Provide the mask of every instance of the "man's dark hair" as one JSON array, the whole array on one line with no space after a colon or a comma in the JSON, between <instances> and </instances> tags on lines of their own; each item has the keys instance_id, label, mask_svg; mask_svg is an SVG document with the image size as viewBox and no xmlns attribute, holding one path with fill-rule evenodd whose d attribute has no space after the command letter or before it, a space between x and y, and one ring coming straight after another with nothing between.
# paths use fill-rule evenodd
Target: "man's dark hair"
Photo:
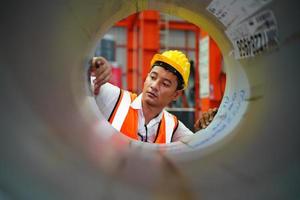
<instances>
[{"instance_id":1,"label":"man's dark hair","mask_svg":"<svg viewBox=\"0 0 300 200\"><path fill-rule=\"evenodd\" d=\"M182 90L184 87L184 83L182 75L173 67L169 64L161 61L156 61L153 65L152 67L157 66L163 67L165 69L171 72L176 75L178 84L177 85L177 89L175 90Z\"/></svg>"}]
</instances>

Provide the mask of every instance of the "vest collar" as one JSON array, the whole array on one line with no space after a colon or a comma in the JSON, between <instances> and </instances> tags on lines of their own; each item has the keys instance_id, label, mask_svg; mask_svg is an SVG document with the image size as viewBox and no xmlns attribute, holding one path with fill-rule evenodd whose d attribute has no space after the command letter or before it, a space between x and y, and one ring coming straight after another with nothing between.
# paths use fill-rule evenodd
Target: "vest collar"
<instances>
[{"instance_id":1,"label":"vest collar","mask_svg":"<svg viewBox=\"0 0 300 200\"><path fill-rule=\"evenodd\" d=\"M138 97L134 99L135 100L131 103L131 107L134 109L138 109L136 110L142 109L142 100L141 102L142 96L142 92Z\"/></svg>"},{"instance_id":2,"label":"vest collar","mask_svg":"<svg viewBox=\"0 0 300 200\"><path fill-rule=\"evenodd\" d=\"M139 112L141 115L144 121L144 118L142 110L142 92L137 98L136 97L132 103L131 102L131 107L134 109L139 110ZM154 118L148 123L147 127L151 127L160 122L162 118L163 111L161 112Z\"/></svg>"}]
</instances>

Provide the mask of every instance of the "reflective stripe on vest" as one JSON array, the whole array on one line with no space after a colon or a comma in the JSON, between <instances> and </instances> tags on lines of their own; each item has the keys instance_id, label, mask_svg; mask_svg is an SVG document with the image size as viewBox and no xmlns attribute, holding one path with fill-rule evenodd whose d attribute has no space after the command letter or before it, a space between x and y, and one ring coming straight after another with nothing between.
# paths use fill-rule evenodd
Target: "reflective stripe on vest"
<instances>
[{"instance_id":1,"label":"reflective stripe on vest","mask_svg":"<svg viewBox=\"0 0 300 200\"><path fill-rule=\"evenodd\" d=\"M133 94L126 91L121 90L120 97L112 114L109 121L114 128L131 138L138 140L138 110L134 109L130 106L132 101L136 98L136 94ZM154 142L163 144L172 142L171 141L174 133L178 125L178 121L175 116L163 110L163 115L156 134L156 138Z\"/></svg>"},{"instance_id":2,"label":"reflective stripe on vest","mask_svg":"<svg viewBox=\"0 0 300 200\"><path fill-rule=\"evenodd\" d=\"M163 115L161 121L159 125L155 141L153 142L162 144L171 143L172 139L172 137L177 128L178 124L178 122L177 118L173 115L165 111L164 110Z\"/></svg>"},{"instance_id":3,"label":"reflective stripe on vest","mask_svg":"<svg viewBox=\"0 0 300 200\"><path fill-rule=\"evenodd\" d=\"M124 120L125 120L126 115L123 114L126 113L127 113L129 109L131 102L130 93L126 91L123 91L121 95L120 102L117 108L116 107L116 112L114 116L114 120L112 122L112 126L118 130L119 132L121 129L121 127ZM122 122L122 123L118 123L121 122Z\"/></svg>"},{"instance_id":4,"label":"reflective stripe on vest","mask_svg":"<svg viewBox=\"0 0 300 200\"><path fill-rule=\"evenodd\" d=\"M176 123L176 122L173 116L169 113L165 111L164 112L164 119L166 124L165 129L166 137L166 141L170 141L171 142L172 137L174 128Z\"/></svg>"}]
</instances>

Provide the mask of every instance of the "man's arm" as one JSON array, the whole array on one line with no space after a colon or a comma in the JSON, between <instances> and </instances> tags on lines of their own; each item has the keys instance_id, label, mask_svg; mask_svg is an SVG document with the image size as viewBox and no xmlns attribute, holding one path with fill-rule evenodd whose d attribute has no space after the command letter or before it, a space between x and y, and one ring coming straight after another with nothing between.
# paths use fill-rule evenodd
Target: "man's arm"
<instances>
[{"instance_id":1,"label":"man's arm","mask_svg":"<svg viewBox=\"0 0 300 200\"><path fill-rule=\"evenodd\" d=\"M110 64L105 58L101 57L94 57L91 61L90 72L89 70L90 74L94 79L92 84L93 86L93 92L95 95L95 99L99 109L106 119L108 119L118 99L118 97L120 93L120 88L109 83L108 82L111 76L111 66Z\"/></svg>"},{"instance_id":2,"label":"man's arm","mask_svg":"<svg viewBox=\"0 0 300 200\"><path fill-rule=\"evenodd\" d=\"M177 122L179 123L177 128L172 138L172 142L180 141L183 138L187 136L193 135L193 132L189 129L180 121Z\"/></svg>"},{"instance_id":3,"label":"man's arm","mask_svg":"<svg viewBox=\"0 0 300 200\"><path fill-rule=\"evenodd\" d=\"M97 95L99 94L100 87L104 84L108 82L111 77L112 73L112 69L111 65L105 58L101 57L94 57L91 62L90 71L90 75L95 77L94 81L93 79L94 87L94 94Z\"/></svg>"},{"instance_id":4,"label":"man's arm","mask_svg":"<svg viewBox=\"0 0 300 200\"><path fill-rule=\"evenodd\" d=\"M116 104L121 90L120 89L120 88L109 83L104 83L100 88L99 94L96 97L95 95L96 104L98 105L99 109L105 118L108 119Z\"/></svg>"}]
</instances>

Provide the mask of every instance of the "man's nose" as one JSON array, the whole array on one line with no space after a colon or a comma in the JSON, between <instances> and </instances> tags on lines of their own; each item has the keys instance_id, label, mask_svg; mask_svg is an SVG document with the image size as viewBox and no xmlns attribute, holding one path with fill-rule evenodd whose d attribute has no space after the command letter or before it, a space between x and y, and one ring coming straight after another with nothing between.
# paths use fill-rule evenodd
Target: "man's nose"
<instances>
[{"instance_id":1,"label":"man's nose","mask_svg":"<svg viewBox=\"0 0 300 200\"><path fill-rule=\"evenodd\" d=\"M157 80L156 80L152 82L150 86L153 90L158 90L159 85L159 81Z\"/></svg>"}]
</instances>

